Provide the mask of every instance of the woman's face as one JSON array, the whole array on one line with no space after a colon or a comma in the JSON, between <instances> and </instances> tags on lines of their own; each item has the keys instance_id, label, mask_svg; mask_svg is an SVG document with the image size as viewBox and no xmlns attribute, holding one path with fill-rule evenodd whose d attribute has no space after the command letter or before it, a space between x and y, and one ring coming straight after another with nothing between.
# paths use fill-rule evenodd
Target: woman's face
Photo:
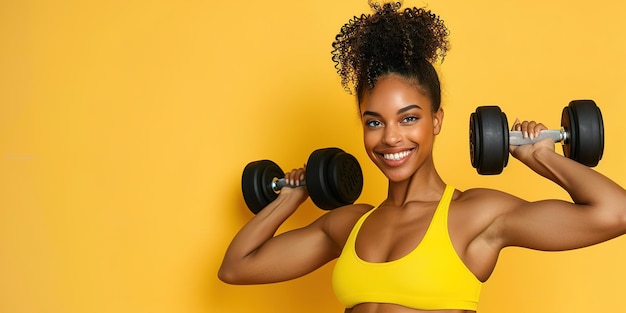
<instances>
[{"instance_id":1,"label":"woman's face","mask_svg":"<svg viewBox=\"0 0 626 313\"><path fill-rule=\"evenodd\" d=\"M360 104L360 112L362 120L364 139L364 146L369 157L381 170L389 180L396 182L408 179L420 169L427 162L432 163L432 152L434 137L440 132L443 115L443 109L439 110L433 114L431 107L431 100L426 96L412 83L398 76L390 75L379 78L374 88L365 94Z\"/></svg>"}]
</instances>

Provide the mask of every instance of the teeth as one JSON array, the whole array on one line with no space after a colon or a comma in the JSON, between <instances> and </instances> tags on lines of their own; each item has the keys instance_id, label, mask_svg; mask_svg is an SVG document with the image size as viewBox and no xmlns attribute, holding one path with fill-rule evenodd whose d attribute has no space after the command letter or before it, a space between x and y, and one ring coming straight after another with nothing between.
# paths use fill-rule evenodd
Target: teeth
<instances>
[{"instance_id":1,"label":"teeth","mask_svg":"<svg viewBox=\"0 0 626 313\"><path fill-rule=\"evenodd\" d=\"M384 158L387 160L397 161L402 159L409 155L410 153L410 151L405 151L401 152L392 154L384 154Z\"/></svg>"}]
</instances>

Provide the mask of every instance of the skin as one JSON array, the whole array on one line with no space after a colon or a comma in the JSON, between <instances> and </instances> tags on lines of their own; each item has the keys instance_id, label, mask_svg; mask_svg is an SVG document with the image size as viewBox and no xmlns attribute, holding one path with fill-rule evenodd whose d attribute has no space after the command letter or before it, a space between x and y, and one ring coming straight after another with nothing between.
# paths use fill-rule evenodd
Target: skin
<instances>
[{"instance_id":1,"label":"skin","mask_svg":"<svg viewBox=\"0 0 626 313\"><path fill-rule=\"evenodd\" d=\"M548 139L531 145L510 147L511 154L535 172L563 187L574 201L548 200L530 202L497 190L483 189L456 190L450 205L448 227L452 243L462 261L480 281L486 281L494 269L500 252L504 247L513 246L546 251L559 251L581 248L608 240L626 233L626 191L620 186L593 170L556 153L554 143ZM388 196L365 221L357 237L355 249L360 258L370 262L385 262L402 258L417 246L425 233L446 185L437 172L433 160L433 143L442 129L444 114L443 109L432 111L430 99L413 83L397 75L380 77L374 88L365 94L359 106L362 120L364 147L371 160L388 179ZM277 199L251 219L235 237L227 250L218 275L223 281L232 284L257 284L283 281L303 276L339 256L350 232L359 217L374 207L367 204L350 205L332 210L305 227L275 236L277 229L308 197L305 187L283 188ZM413 313L426 312L392 304L363 303L345 311L353 313ZM540 123L515 121L513 128L532 138L547 127ZM291 185L298 186L305 176L304 169L293 169L285 177ZM407 154L399 160L390 160L384 156L398 153ZM458 310L441 310L440 312L465 312Z\"/></svg>"}]
</instances>

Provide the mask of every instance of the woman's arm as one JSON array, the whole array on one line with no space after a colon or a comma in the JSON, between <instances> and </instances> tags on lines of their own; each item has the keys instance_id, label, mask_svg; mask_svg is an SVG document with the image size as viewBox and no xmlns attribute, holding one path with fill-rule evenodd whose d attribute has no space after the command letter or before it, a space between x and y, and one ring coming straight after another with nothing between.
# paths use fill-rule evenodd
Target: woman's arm
<instances>
[{"instance_id":1,"label":"woman's arm","mask_svg":"<svg viewBox=\"0 0 626 313\"><path fill-rule=\"evenodd\" d=\"M542 176L553 181L565 189L571 196L573 203L559 200L549 200L530 202L509 198L497 204L507 208L494 221L492 229L496 231L501 246L519 246L541 250L568 250L592 245L608 240L626 233L626 191L616 183L597 172L568 158L561 156L554 151L554 143L548 140L531 145L511 147L511 154ZM516 122L514 129L520 130L530 136L537 136L540 130L546 128L541 124Z\"/></svg>"},{"instance_id":2,"label":"woman's arm","mask_svg":"<svg viewBox=\"0 0 626 313\"><path fill-rule=\"evenodd\" d=\"M304 187L283 188L275 201L271 203L257 214L239 231L232 241L225 254L218 276L222 281L232 284L254 284L269 283L288 280L307 274L333 259L340 253L340 249L325 229L329 213L324 215L306 227L290 231L274 236L280 225L307 199L308 195ZM302 178L303 170L286 173L285 178L294 186L297 182L294 177Z\"/></svg>"}]
</instances>

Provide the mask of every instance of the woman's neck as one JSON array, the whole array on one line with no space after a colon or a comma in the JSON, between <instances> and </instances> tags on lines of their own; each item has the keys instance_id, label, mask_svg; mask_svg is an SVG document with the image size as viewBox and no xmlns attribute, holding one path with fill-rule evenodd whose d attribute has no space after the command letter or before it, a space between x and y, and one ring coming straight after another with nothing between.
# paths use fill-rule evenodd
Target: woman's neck
<instances>
[{"instance_id":1,"label":"woman's neck","mask_svg":"<svg viewBox=\"0 0 626 313\"><path fill-rule=\"evenodd\" d=\"M395 182L389 181L388 188L388 195L385 203L391 205L402 206L409 202L424 202L439 201L440 198L445 188L446 184L435 169L431 162L430 166L424 165L408 179L403 181Z\"/></svg>"}]
</instances>

